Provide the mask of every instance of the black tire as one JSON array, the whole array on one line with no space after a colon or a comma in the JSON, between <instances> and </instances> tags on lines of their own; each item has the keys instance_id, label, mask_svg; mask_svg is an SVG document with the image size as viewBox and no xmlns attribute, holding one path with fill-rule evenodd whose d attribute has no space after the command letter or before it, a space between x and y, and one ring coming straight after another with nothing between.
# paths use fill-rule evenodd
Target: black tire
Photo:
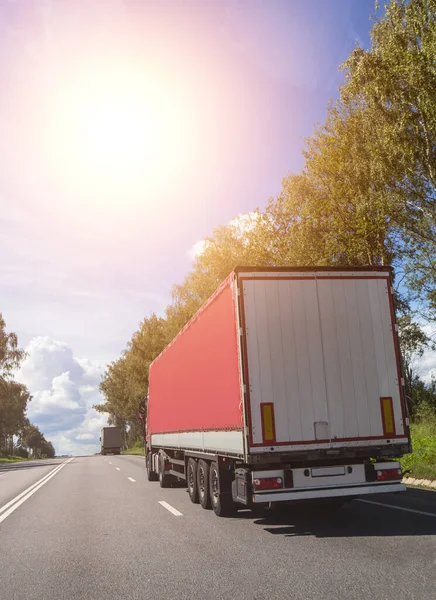
<instances>
[{"instance_id":1,"label":"black tire","mask_svg":"<svg viewBox=\"0 0 436 600\"><path fill-rule=\"evenodd\" d=\"M145 459L147 475L147 480L151 482L157 481L159 478L157 474L152 470L152 454L151 452L146 455Z\"/></svg>"},{"instance_id":2,"label":"black tire","mask_svg":"<svg viewBox=\"0 0 436 600\"><path fill-rule=\"evenodd\" d=\"M159 457L159 483L161 488L166 488L170 487L171 481L171 476L165 473L164 464L164 459L162 455L162 453Z\"/></svg>"},{"instance_id":3,"label":"black tire","mask_svg":"<svg viewBox=\"0 0 436 600\"><path fill-rule=\"evenodd\" d=\"M210 508L209 478L209 466L207 462L203 460L198 461L197 474L197 484L199 501L202 508L206 509Z\"/></svg>"},{"instance_id":4,"label":"black tire","mask_svg":"<svg viewBox=\"0 0 436 600\"><path fill-rule=\"evenodd\" d=\"M187 466L187 475L186 473L187 480L187 484L189 496L192 503L197 504L199 503L198 489L197 480L197 463L194 458L189 458Z\"/></svg>"},{"instance_id":5,"label":"black tire","mask_svg":"<svg viewBox=\"0 0 436 600\"><path fill-rule=\"evenodd\" d=\"M226 517L234 515L236 512L237 508L230 495L222 494L220 488L220 482L218 465L216 462L212 462L209 469L209 487L211 503L212 508L215 514L220 517Z\"/></svg>"}]
</instances>

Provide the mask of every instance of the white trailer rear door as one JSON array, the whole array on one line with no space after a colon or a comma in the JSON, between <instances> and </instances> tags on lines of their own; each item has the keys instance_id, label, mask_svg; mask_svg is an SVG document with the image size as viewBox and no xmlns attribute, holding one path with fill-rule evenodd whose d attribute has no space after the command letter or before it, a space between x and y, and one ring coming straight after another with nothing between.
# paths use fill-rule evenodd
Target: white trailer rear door
<instances>
[{"instance_id":1,"label":"white trailer rear door","mask_svg":"<svg viewBox=\"0 0 436 600\"><path fill-rule=\"evenodd\" d=\"M240 274L241 290L241 321L243 328L245 374L250 431L250 446L252 451L283 450L285 446L302 449L306 447L327 447L389 443L394 439L406 441L401 385L391 302L389 273L385 272L269 273Z\"/></svg>"}]
</instances>

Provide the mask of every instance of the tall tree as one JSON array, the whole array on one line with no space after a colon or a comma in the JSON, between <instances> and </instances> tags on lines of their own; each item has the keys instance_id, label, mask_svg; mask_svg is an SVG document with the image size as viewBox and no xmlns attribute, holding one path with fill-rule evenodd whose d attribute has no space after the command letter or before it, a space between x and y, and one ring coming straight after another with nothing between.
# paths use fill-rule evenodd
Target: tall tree
<instances>
[{"instance_id":1,"label":"tall tree","mask_svg":"<svg viewBox=\"0 0 436 600\"><path fill-rule=\"evenodd\" d=\"M21 442L22 446L26 448L31 450L33 457L40 457L43 444L44 438L38 427L27 422L21 433Z\"/></svg>"},{"instance_id":2,"label":"tall tree","mask_svg":"<svg viewBox=\"0 0 436 600\"><path fill-rule=\"evenodd\" d=\"M14 369L18 368L25 355L24 350L18 348L18 339L16 334L12 332L8 333L6 331L6 324L1 313L0 314L0 378L6 379L10 377Z\"/></svg>"},{"instance_id":3,"label":"tall tree","mask_svg":"<svg viewBox=\"0 0 436 600\"><path fill-rule=\"evenodd\" d=\"M407 284L420 301L426 300L429 309L436 313L436 63L436 0L392 0L387 4L384 16L371 30L372 45L367 52L358 46L345 63L346 82L341 91L341 102L351 110L361 111L370 129L370 134L364 143L371 151L371 162L380 174L378 190L383 190L390 199L388 214L402 232L397 247L406 268ZM368 202L374 197L368 194Z\"/></svg>"},{"instance_id":4,"label":"tall tree","mask_svg":"<svg viewBox=\"0 0 436 600\"><path fill-rule=\"evenodd\" d=\"M17 434L24 422L26 412L27 404L31 397L27 389L24 385L11 381L5 381L0 378L0 434L3 439L3 446L5 443L5 439L9 436ZM0 441L0 447L2 447L1 440Z\"/></svg>"},{"instance_id":5,"label":"tall tree","mask_svg":"<svg viewBox=\"0 0 436 600\"><path fill-rule=\"evenodd\" d=\"M398 319L400 344L404 370L406 393L407 401L410 414L415 414L424 397L423 392L426 388L416 373L418 363L425 350L435 350L435 345L432 339L413 318L413 313L407 303L400 302L400 315Z\"/></svg>"},{"instance_id":6,"label":"tall tree","mask_svg":"<svg viewBox=\"0 0 436 600\"><path fill-rule=\"evenodd\" d=\"M18 348L18 340L16 334L11 332L6 332L6 324L0 312L0 452L6 452L12 435L16 434L24 421L27 404L30 399L30 395L24 386L13 381L12 377L14 369L18 368L25 355L24 351Z\"/></svg>"},{"instance_id":7,"label":"tall tree","mask_svg":"<svg viewBox=\"0 0 436 600\"><path fill-rule=\"evenodd\" d=\"M142 430L142 423L138 415L138 406L147 394L148 386L148 370L151 363L165 347L170 340L166 327L166 320L153 315L143 320L138 331L134 333L123 354L118 360L109 364L103 376L100 388L105 398L105 402L94 407L97 411L110 413L109 423L122 427L127 434L128 441L134 441L139 438Z\"/></svg>"}]
</instances>

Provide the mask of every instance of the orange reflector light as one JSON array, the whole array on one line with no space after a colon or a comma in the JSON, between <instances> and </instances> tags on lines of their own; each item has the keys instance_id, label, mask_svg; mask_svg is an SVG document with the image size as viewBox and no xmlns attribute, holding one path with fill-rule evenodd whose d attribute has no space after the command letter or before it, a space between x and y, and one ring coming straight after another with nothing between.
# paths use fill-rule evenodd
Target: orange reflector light
<instances>
[{"instance_id":1,"label":"orange reflector light","mask_svg":"<svg viewBox=\"0 0 436 600\"><path fill-rule=\"evenodd\" d=\"M275 443L275 434L274 411L274 407L273 403L260 403L261 413L263 443Z\"/></svg>"},{"instance_id":2,"label":"orange reflector light","mask_svg":"<svg viewBox=\"0 0 436 600\"><path fill-rule=\"evenodd\" d=\"M393 407L393 402L391 397L380 397L383 427L384 435L394 435L396 431L395 429L395 425Z\"/></svg>"}]
</instances>

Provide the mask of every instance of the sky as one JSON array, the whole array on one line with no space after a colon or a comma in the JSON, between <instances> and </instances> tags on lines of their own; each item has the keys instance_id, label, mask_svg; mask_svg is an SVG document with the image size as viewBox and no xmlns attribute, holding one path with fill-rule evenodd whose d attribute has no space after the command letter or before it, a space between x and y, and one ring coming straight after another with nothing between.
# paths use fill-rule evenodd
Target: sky
<instances>
[{"instance_id":1,"label":"sky","mask_svg":"<svg viewBox=\"0 0 436 600\"><path fill-rule=\"evenodd\" d=\"M97 387L106 363L117 358L143 318L153 312L162 314L171 297L171 286L182 281L192 265L194 251L214 228L265 204L280 191L283 176L301 169L304 140L325 117L328 100L335 97L343 76L338 67L358 43L367 48L374 0L73 0L0 0L0 274L0 308L9 329L16 332L29 353L18 375L33 394L28 416L54 444L58 453L86 454L97 451L99 430L107 421L91 407L101 401ZM426 373L436 366L433 356L426 356Z\"/></svg>"}]
</instances>

